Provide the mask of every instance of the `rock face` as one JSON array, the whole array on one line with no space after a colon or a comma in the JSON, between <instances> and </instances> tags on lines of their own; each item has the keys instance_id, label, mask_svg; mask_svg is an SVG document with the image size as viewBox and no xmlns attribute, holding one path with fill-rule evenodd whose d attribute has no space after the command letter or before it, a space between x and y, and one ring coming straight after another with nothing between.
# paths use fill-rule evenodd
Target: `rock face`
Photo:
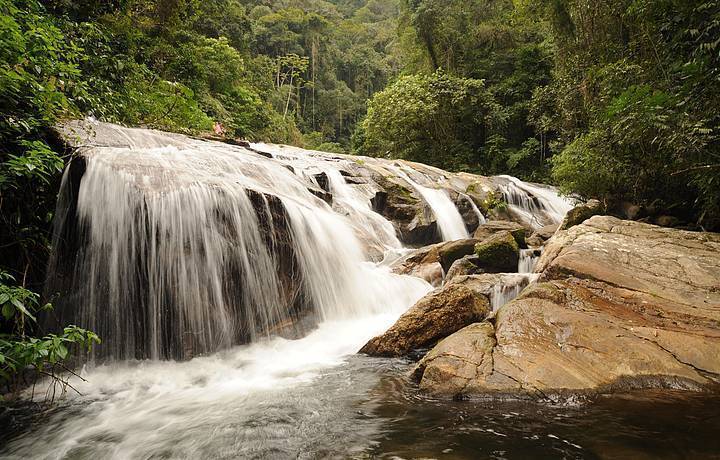
<instances>
[{"instance_id":1,"label":"rock face","mask_svg":"<svg viewBox=\"0 0 720 460\"><path fill-rule=\"evenodd\" d=\"M440 342L418 366L414 374L424 391L445 396L469 395L487 393L527 393L540 396L551 392L574 391L616 391L638 388L657 388L699 389L720 380L720 235L679 231L603 216L596 216L566 231L561 231L550 240L536 270L541 272L540 282L529 287L517 298L500 309L494 321L466 327Z\"/></svg>"},{"instance_id":2,"label":"rock face","mask_svg":"<svg viewBox=\"0 0 720 460\"><path fill-rule=\"evenodd\" d=\"M481 242L475 245L476 264L487 272L513 272L517 270L519 257L519 246L509 231L500 231Z\"/></svg>"},{"instance_id":3,"label":"rock face","mask_svg":"<svg viewBox=\"0 0 720 460\"><path fill-rule=\"evenodd\" d=\"M373 356L402 356L417 348L430 346L439 340L468 325L483 320L489 312L489 302L487 298L462 285L451 285L442 289L438 289L425 296L399 318L397 322L387 331L382 335L372 339L359 351Z\"/></svg>"},{"instance_id":4,"label":"rock face","mask_svg":"<svg viewBox=\"0 0 720 460\"><path fill-rule=\"evenodd\" d=\"M450 282L454 279L460 276L471 275L484 272L478 265L479 258L474 254L472 255L465 256L455 261L445 275L445 283Z\"/></svg>"}]
</instances>

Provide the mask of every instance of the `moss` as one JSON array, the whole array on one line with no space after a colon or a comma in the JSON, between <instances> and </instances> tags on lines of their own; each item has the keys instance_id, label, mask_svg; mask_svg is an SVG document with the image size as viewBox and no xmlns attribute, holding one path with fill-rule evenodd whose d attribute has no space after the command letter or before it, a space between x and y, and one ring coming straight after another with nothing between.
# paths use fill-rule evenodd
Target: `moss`
<instances>
[{"instance_id":1,"label":"moss","mask_svg":"<svg viewBox=\"0 0 720 460\"><path fill-rule=\"evenodd\" d=\"M516 272L519 256L519 247L515 239L511 233L507 231L501 231L490 237L484 241L475 245L474 250L477 257L477 266L493 271L500 272Z\"/></svg>"}]
</instances>

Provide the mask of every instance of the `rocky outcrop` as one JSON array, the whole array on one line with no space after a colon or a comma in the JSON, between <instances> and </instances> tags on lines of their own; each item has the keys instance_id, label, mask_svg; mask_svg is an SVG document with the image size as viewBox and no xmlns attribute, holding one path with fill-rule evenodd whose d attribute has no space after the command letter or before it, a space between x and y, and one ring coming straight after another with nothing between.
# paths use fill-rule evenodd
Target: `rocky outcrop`
<instances>
[{"instance_id":1,"label":"rocky outcrop","mask_svg":"<svg viewBox=\"0 0 720 460\"><path fill-rule=\"evenodd\" d=\"M401 184L394 178L376 175L375 179L381 188L371 200L373 209L394 224L401 240L407 244L429 244L440 240L440 235L431 210L412 190Z\"/></svg>"},{"instance_id":2,"label":"rocky outcrop","mask_svg":"<svg viewBox=\"0 0 720 460\"><path fill-rule=\"evenodd\" d=\"M474 246L476 258L475 261L480 268L487 272L513 272L517 270L519 257L519 248L517 243L510 232L506 231L500 231Z\"/></svg>"},{"instance_id":3,"label":"rocky outcrop","mask_svg":"<svg viewBox=\"0 0 720 460\"><path fill-rule=\"evenodd\" d=\"M537 268L541 273L540 282L529 287L516 299L499 309L494 321L466 327L440 342L419 364L414 374L425 392L448 396L508 393L521 393L539 396L566 391L597 392L644 388L700 389L720 379L720 235L679 231L598 215L554 236L549 242Z\"/></svg>"},{"instance_id":4,"label":"rocky outcrop","mask_svg":"<svg viewBox=\"0 0 720 460\"><path fill-rule=\"evenodd\" d=\"M491 220L480 226L476 230L473 235L473 238L480 240L484 240L493 235L504 230L510 232L520 248L525 248L526 244L525 240L526 236L526 230L524 226L516 222L497 220Z\"/></svg>"},{"instance_id":5,"label":"rocky outcrop","mask_svg":"<svg viewBox=\"0 0 720 460\"><path fill-rule=\"evenodd\" d=\"M483 320L490 311L489 302L487 298L464 286L455 284L432 292L424 297L399 318L397 322L387 331L382 335L371 339L359 352L374 356L402 356L416 349L433 345L437 341L470 324Z\"/></svg>"},{"instance_id":6,"label":"rocky outcrop","mask_svg":"<svg viewBox=\"0 0 720 460\"><path fill-rule=\"evenodd\" d=\"M568 212L559 227L560 230L566 230L573 226L578 225L593 216L603 214L605 210L602 204L597 200L590 200L587 202L577 206Z\"/></svg>"}]
</instances>

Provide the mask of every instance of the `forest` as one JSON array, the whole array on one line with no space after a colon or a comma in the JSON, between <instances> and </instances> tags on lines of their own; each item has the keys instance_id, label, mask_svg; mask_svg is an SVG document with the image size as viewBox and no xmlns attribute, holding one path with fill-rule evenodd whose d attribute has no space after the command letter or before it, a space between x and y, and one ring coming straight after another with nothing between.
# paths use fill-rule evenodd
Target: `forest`
<instances>
[{"instance_id":1,"label":"forest","mask_svg":"<svg viewBox=\"0 0 720 460\"><path fill-rule=\"evenodd\" d=\"M165 0L0 0L0 381L9 388L19 384L17 371L31 366L46 374L60 370L72 347L89 347L101 340L91 332L71 325L59 334L46 334L36 325L36 314L53 306L40 295L51 245L52 222L58 188L68 156L50 130L59 120L88 117L129 126L140 126L207 137L265 141L333 152L418 161L450 170L484 174L509 174L530 181L557 184L566 195L599 199L609 211L631 204L659 209L698 230L720 230L720 0Z\"/></svg>"}]
</instances>

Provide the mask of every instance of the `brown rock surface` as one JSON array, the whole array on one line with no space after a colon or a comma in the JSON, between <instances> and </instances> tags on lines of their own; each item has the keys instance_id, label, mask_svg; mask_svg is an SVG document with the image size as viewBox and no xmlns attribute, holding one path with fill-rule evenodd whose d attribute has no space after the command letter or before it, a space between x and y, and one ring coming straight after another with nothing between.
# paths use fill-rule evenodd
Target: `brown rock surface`
<instances>
[{"instance_id":1,"label":"brown rock surface","mask_svg":"<svg viewBox=\"0 0 720 460\"><path fill-rule=\"evenodd\" d=\"M698 389L720 379L720 235L679 231L598 215L552 238L538 265L542 281L528 288L516 299L498 310L494 325L489 323L481 328L466 328L448 337L429 353L415 373L422 389L431 393L451 396L501 392L526 392L540 395L556 391L616 391L634 388L660 387ZM496 343L490 354L487 349L492 337Z\"/></svg>"},{"instance_id":2,"label":"brown rock surface","mask_svg":"<svg viewBox=\"0 0 720 460\"><path fill-rule=\"evenodd\" d=\"M483 320L489 312L489 302L487 298L462 285L453 284L441 289L437 289L424 297L399 318L397 322L387 331L383 335L373 338L359 351L374 356L401 356L415 349L432 345L439 340L468 325Z\"/></svg>"}]
</instances>

